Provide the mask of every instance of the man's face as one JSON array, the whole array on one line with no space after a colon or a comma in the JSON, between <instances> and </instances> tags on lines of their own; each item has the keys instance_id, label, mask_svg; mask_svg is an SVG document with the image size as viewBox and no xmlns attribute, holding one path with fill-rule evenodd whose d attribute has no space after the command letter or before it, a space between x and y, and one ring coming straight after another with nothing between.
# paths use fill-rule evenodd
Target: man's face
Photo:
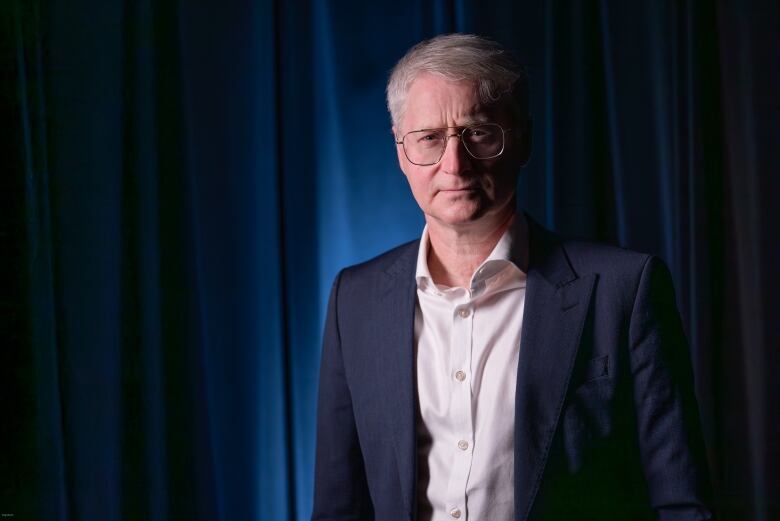
<instances>
[{"instance_id":1,"label":"man's face","mask_svg":"<svg viewBox=\"0 0 780 521\"><path fill-rule=\"evenodd\" d=\"M504 153L498 157L486 160L475 159L466 150L458 138L448 138L444 155L436 165L419 166L409 162L401 145L397 145L398 162L409 183L413 194L427 221L434 220L440 224L450 227L466 225L513 210L517 174L526 158L525 146L516 138L522 129L513 127L509 111L505 106L483 107L474 84L448 81L435 75L423 74L412 83L407 95L403 115L393 131L399 141L407 132L415 130L466 126L476 123L498 123L505 129L514 129L506 135ZM458 129L450 129L450 134L456 133Z\"/></svg>"}]
</instances>

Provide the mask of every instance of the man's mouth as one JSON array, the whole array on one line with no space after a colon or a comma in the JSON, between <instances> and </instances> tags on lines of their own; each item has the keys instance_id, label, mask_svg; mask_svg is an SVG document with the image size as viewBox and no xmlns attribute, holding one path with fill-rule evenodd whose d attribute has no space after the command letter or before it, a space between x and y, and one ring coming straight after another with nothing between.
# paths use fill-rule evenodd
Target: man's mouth
<instances>
[{"instance_id":1,"label":"man's mouth","mask_svg":"<svg viewBox=\"0 0 780 521\"><path fill-rule=\"evenodd\" d=\"M463 186L465 187L448 188L444 188L440 189L440 191L445 192L459 192L472 191L477 189L477 187L475 186Z\"/></svg>"}]
</instances>

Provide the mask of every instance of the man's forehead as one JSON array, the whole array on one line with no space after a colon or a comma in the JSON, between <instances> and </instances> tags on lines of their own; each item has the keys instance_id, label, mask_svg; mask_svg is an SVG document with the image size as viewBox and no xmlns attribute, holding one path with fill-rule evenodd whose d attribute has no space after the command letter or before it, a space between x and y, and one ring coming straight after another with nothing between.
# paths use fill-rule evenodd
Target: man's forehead
<instances>
[{"instance_id":1,"label":"man's forehead","mask_svg":"<svg viewBox=\"0 0 780 521\"><path fill-rule=\"evenodd\" d=\"M454 124L461 126L494 120L496 107L484 105L481 101L476 84L468 82L459 82L450 80L430 74L425 74L414 80L407 92L403 119L406 127L425 128L436 128L448 126Z\"/></svg>"},{"instance_id":2,"label":"man's forehead","mask_svg":"<svg viewBox=\"0 0 780 521\"><path fill-rule=\"evenodd\" d=\"M468 103L479 104L480 98L477 85L473 82L459 81L454 81L438 76L426 73L419 76L414 80L410 84L406 94L406 104L425 103L445 103L450 100L455 99L459 101Z\"/></svg>"},{"instance_id":3,"label":"man's forehead","mask_svg":"<svg viewBox=\"0 0 780 521\"><path fill-rule=\"evenodd\" d=\"M447 110L433 104L417 103L409 103L403 117L404 126L409 130L432 128L440 128L452 126L467 126L480 123L495 122L500 118L501 108L494 106L488 106L478 103L453 111Z\"/></svg>"}]
</instances>

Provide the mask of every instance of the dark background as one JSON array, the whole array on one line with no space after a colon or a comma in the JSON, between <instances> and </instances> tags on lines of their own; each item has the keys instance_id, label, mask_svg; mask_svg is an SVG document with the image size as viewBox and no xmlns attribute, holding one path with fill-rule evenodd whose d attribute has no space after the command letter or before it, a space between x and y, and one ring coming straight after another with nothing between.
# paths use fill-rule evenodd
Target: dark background
<instances>
[{"instance_id":1,"label":"dark background","mask_svg":"<svg viewBox=\"0 0 780 521\"><path fill-rule=\"evenodd\" d=\"M95 520L307 520L311 507L315 406L321 327L327 293L336 271L420 234L423 222L398 167L382 94L389 69L413 43L442 32L469 31L496 38L517 53L530 72L535 133L534 154L519 183L520 204L536 219L564 234L589 237L660 255L671 267L694 361L697 389L720 517L729 520L780 520L780 451L778 437L780 245L775 224L780 203L780 35L779 2L739 1L410 1L236 1L0 0L0 259L0 435L0 511L18 519Z\"/></svg>"}]
</instances>

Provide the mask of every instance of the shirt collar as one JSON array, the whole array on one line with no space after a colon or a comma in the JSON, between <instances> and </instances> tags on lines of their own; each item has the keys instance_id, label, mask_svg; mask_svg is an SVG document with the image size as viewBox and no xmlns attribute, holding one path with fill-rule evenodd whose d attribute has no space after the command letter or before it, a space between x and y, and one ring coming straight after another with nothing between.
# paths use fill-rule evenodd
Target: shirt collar
<instances>
[{"instance_id":1,"label":"shirt collar","mask_svg":"<svg viewBox=\"0 0 780 521\"><path fill-rule=\"evenodd\" d=\"M524 276L528 261L528 224L524 212L517 212L513 218L512 222L483 263L476 270L472 277L471 284L472 289L483 284L501 272L510 264ZM430 242L427 223L423 230L419 246L415 275L418 287L423 289L436 287L433 281L428 267L427 260Z\"/></svg>"}]
</instances>

